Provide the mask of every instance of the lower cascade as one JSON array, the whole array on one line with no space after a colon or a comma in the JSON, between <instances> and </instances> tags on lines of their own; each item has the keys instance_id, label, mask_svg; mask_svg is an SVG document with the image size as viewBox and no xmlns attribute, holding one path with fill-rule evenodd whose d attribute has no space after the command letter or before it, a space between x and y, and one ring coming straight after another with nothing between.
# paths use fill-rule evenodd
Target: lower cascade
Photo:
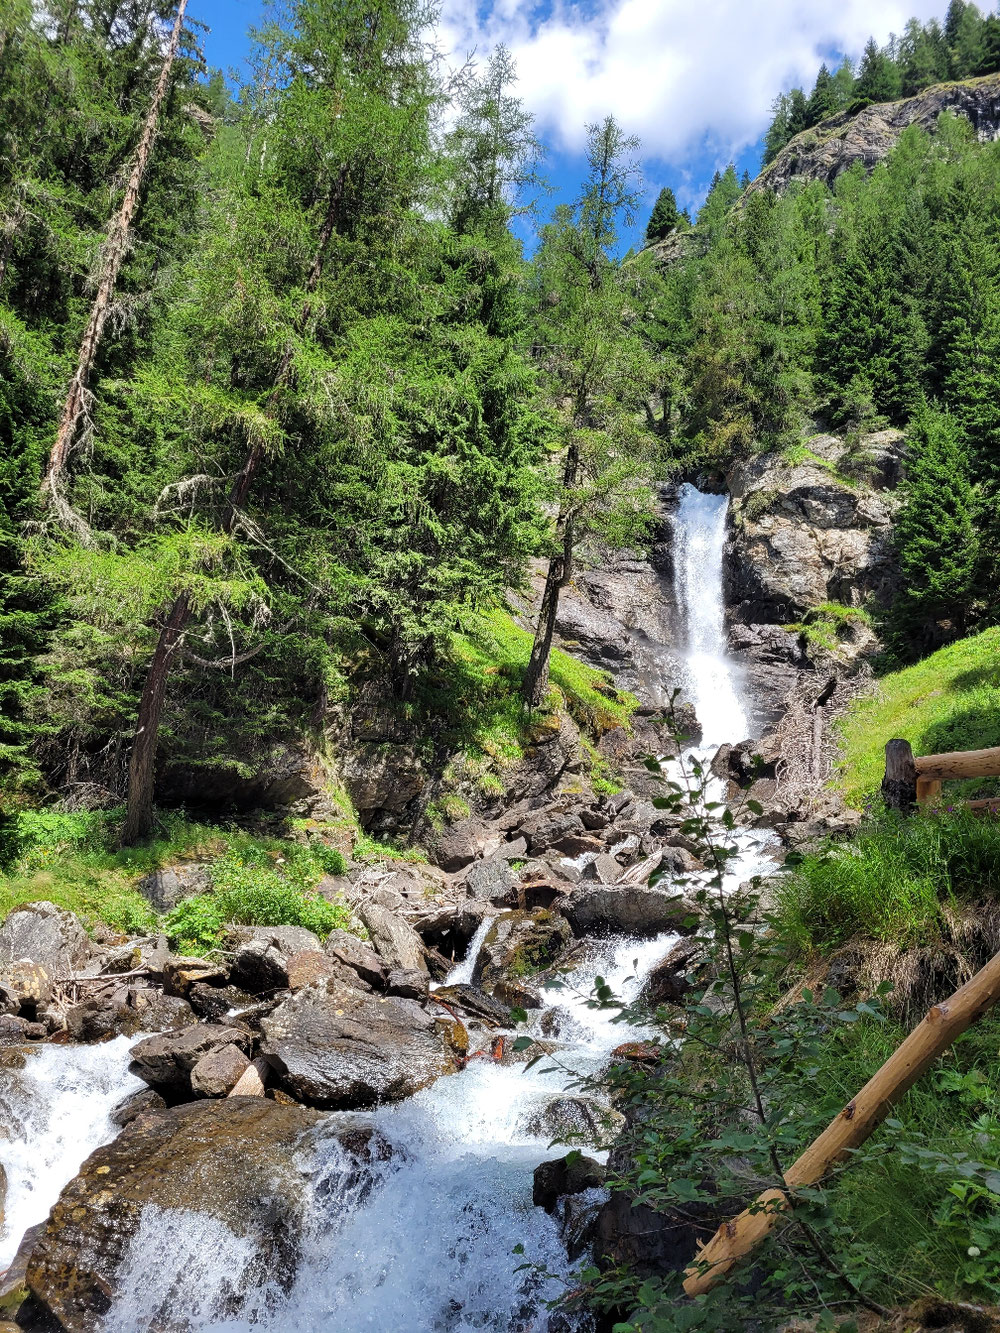
<instances>
[{"instance_id":1,"label":"lower cascade","mask_svg":"<svg viewBox=\"0 0 1000 1333\"><path fill-rule=\"evenodd\" d=\"M487 1329L502 1333L586 1330L590 1324L548 1312L581 1260L570 1261L557 1220L532 1203L532 1173L541 1160L564 1155L545 1112L575 1077L598 1072L616 1047L649 1034L614 1018L617 1011L587 1006L598 975L625 1001L636 998L647 974L679 938L670 932L648 939L589 941L560 989L548 989L520 1033L558 1041L557 1058L526 1067L515 1052L503 1060L472 1059L461 1073L438 1080L406 1101L369 1112L334 1112L327 1123L373 1126L380 1147L360 1164L343 1145L343 1134L323 1135L323 1120L297 1151L302 1190L296 1205L276 1201L297 1233L294 1274L263 1271L255 1246L197 1208L147 1205L118 1276L114 1299L100 1326L104 1333L143 1333L147 1330L293 1330L314 1333L451 1333ZM0 1143L0 1157L9 1179L6 1229L0 1233L0 1268L10 1261L24 1228L39 1222L86 1155L117 1132L107 1112L140 1083L128 1073L130 1038L91 1047L50 1046L31 1052L10 1091L0 1096L14 1133ZM700 758L723 740L743 740L748 725L736 670L726 652L723 622L722 563L727 498L683 486L675 528L676 596L687 630L688 687L704 729ZM729 889L768 868L768 833L738 832L740 851L726 879ZM484 920L447 984L470 983L490 922ZM532 1265L518 1272L518 1246Z\"/></svg>"}]
</instances>

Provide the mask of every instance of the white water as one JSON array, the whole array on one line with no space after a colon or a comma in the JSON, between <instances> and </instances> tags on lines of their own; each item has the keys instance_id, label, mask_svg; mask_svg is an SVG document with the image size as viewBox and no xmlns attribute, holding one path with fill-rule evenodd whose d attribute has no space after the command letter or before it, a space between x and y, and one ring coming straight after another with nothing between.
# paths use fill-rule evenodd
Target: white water
<instances>
[{"instance_id":1,"label":"white water","mask_svg":"<svg viewBox=\"0 0 1000 1333\"><path fill-rule=\"evenodd\" d=\"M750 735L746 706L742 696L738 668L727 653L724 620L724 596L722 570L729 496L702 493L688 483L682 484L674 531L674 575L675 597L686 631L686 662L688 670L688 691L702 727L702 747L713 750L725 742L734 743Z\"/></svg>"},{"instance_id":2,"label":"white water","mask_svg":"<svg viewBox=\"0 0 1000 1333\"><path fill-rule=\"evenodd\" d=\"M542 1159L564 1153L536 1118L574 1079L601 1070L615 1046L647 1034L616 1019L617 1011L592 1008L587 1001L598 975L624 1000L634 999L651 967L667 952L677 937L667 934L653 940L619 940L591 946L563 989L545 992L546 1009L532 1014L529 1032L556 1032L559 1049L531 1069L474 1058L463 1073L443 1078L410 1100L375 1112L377 1130L393 1149L389 1159L359 1170L332 1135L304 1150L302 1168L309 1180L310 1214L302 1236L302 1261L292 1290L284 1293L261 1271L249 1245L218 1222L196 1213L149 1207L144 1215L102 1333L151 1333L152 1329L224 1333L465 1333L552 1333L572 1326L550 1322L547 1305L573 1276L555 1221L531 1204L532 1172ZM682 493L676 540L678 602L687 616L691 690L708 745L745 738L748 724L734 667L726 655L722 613L722 549L726 501L685 487ZM768 833L738 833L741 854L730 866L726 888L766 869ZM490 923L485 921L447 980L468 982ZM516 1244L554 1277L517 1271ZM67 1058L69 1048L54 1048L52 1059Z\"/></svg>"},{"instance_id":3,"label":"white water","mask_svg":"<svg viewBox=\"0 0 1000 1333\"><path fill-rule=\"evenodd\" d=\"M92 1046L46 1045L28 1052L23 1070L0 1069L0 1160L8 1179L7 1199L0 1231L0 1272L10 1264L25 1229L44 1220L65 1184L71 1180L86 1157L100 1145L113 1139L118 1131L109 1120L109 1114L124 1097L146 1085L128 1072L129 1049L138 1038L119 1037L109 1042Z\"/></svg>"}]
</instances>

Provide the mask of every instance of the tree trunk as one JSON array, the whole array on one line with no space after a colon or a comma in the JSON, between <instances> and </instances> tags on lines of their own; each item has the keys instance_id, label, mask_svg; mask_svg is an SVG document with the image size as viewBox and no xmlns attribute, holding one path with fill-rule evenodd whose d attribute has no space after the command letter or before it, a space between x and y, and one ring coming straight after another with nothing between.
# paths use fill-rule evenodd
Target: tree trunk
<instances>
[{"instance_id":1,"label":"tree trunk","mask_svg":"<svg viewBox=\"0 0 1000 1333\"><path fill-rule=\"evenodd\" d=\"M912 811L917 798L917 771L910 743L900 739L892 739L885 745L886 763L885 775L881 787L883 798L887 807L905 813Z\"/></svg>"},{"instance_id":2,"label":"tree trunk","mask_svg":"<svg viewBox=\"0 0 1000 1333\"><path fill-rule=\"evenodd\" d=\"M168 91L171 72L178 50L187 0L179 0L173 28L155 91L146 118L121 207L111 221L103 248L98 288L79 350L78 364L63 405L57 436L52 448L43 487L60 516L72 523L73 516L67 503L60 499L61 483L67 460L87 411L88 385L102 337L116 282L128 247L130 228L139 203L142 183L154 146L160 113ZM75 527L84 532L83 520L78 518Z\"/></svg>"},{"instance_id":3,"label":"tree trunk","mask_svg":"<svg viewBox=\"0 0 1000 1333\"><path fill-rule=\"evenodd\" d=\"M190 613L189 598L183 593L175 601L161 630L140 701L137 725L129 760L128 803L122 838L123 845L131 845L150 836L153 820L153 779L159 728L165 697L170 661L180 642Z\"/></svg>"},{"instance_id":4,"label":"tree trunk","mask_svg":"<svg viewBox=\"0 0 1000 1333\"><path fill-rule=\"evenodd\" d=\"M551 557L537 625L528 664L522 684L521 695L523 704L528 708L540 708L547 692L552 641L554 636L560 591L571 581L575 540L575 512L571 505L561 514L556 530L561 539L562 549ZM563 480L564 491L570 491L576 485L579 468L579 447L574 438L568 447Z\"/></svg>"},{"instance_id":5,"label":"tree trunk","mask_svg":"<svg viewBox=\"0 0 1000 1333\"><path fill-rule=\"evenodd\" d=\"M183 594L175 602L162 628L149 670L140 705L137 730L130 755L126 818L121 841L126 846L147 838L152 829L155 758L170 662L190 617L190 604ZM327 211L320 233L317 251L306 282L307 298L297 320L300 331L306 327L311 311L311 297L321 277L325 255L336 224L347 167L343 165L332 187ZM224 532L231 534L264 452L255 444L250 450L231 488L222 524ZM277 395L287 378L294 352L288 346L276 369L268 406L270 411L276 410Z\"/></svg>"},{"instance_id":6,"label":"tree trunk","mask_svg":"<svg viewBox=\"0 0 1000 1333\"><path fill-rule=\"evenodd\" d=\"M996 955L968 982L944 1002L934 1007L821 1135L817 1137L784 1174L784 1183L791 1191L820 1182L833 1165L864 1143L897 1102L918 1080L934 1061L963 1033L1000 1000L1000 954ZM683 1290L692 1297L710 1289L740 1259L764 1239L788 1211L792 1202L784 1190L774 1188L762 1193L748 1211L723 1224L687 1270Z\"/></svg>"}]
</instances>

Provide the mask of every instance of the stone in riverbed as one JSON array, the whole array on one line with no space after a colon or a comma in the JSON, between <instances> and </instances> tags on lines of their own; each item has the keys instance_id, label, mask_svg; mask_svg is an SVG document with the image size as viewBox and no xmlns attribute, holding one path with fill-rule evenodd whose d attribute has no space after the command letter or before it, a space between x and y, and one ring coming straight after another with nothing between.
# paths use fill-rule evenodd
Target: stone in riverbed
<instances>
[{"instance_id":1,"label":"stone in riverbed","mask_svg":"<svg viewBox=\"0 0 1000 1333\"><path fill-rule=\"evenodd\" d=\"M371 939L374 949L391 969L400 968L427 972L422 942L418 934L408 922L388 909L369 902L361 905L358 910L360 918Z\"/></svg>"},{"instance_id":2,"label":"stone in riverbed","mask_svg":"<svg viewBox=\"0 0 1000 1333\"><path fill-rule=\"evenodd\" d=\"M595 1160L583 1155L568 1154L564 1157L542 1163L535 1169L533 1187L533 1203L551 1214L559 1198L603 1185L607 1174L606 1168Z\"/></svg>"},{"instance_id":3,"label":"stone in riverbed","mask_svg":"<svg viewBox=\"0 0 1000 1333\"><path fill-rule=\"evenodd\" d=\"M386 962L368 945L354 935L346 931L338 929L331 932L324 945L324 952L335 962L354 971L360 979L368 985L377 989L384 987L388 969Z\"/></svg>"},{"instance_id":4,"label":"stone in riverbed","mask_svg":"<svg viewBox=\"0 0 1000 1333\"><path fill-rule=\"evenodd\" d=\"M234 1028L215 1024L201 1023L175 1033L160 1034L141 1041L131 1049L132 1061L131 1071L152 1087L174 1093L187 1091L192 1071L203 1057L232 1043L239 1047L248 1047L250 1034Z\"/></svg>"},{"instance_id":5,"label":"stone in riverbed","mask_svg":"<svg viewBox=\"0 0 1000 1333\"><path fill-rule=\"evenodd\" d=\"M93 1153L63 1191L35 1245L27 1267L27 1284L40 1311L39 1326L48 1315L64 1333L95 1333L114 1298L119 1275L147 1205L204 1212L254 1244L259 1255L259 1269L287 1288L294 1276L297 1259L294 1218L305 1202L298 1146L320 1117L304 1107L281 1106L265 1098L235 1098L193 1103L134 1120L115 1140ZM232 1315L242 1293L234 1288Z\"/></svg>"},{"instance_id":6,"label":"stone in riverbed","mask_svg":"<svg viewBox=\"0 0 1000 1333\"><path fill-rule=\"evenodd\" d=\"M231 1092L250 1065L248 1058L236 1045L231 1043L205 1055L195 1065L190 1074L191 1089L195 1094L210 1098L225 1097Z\"/></svg>"},{"instance_id":7,"label":"stone in riverbed","mask_svg":"<svg viewBox=\"0 0 1000 1333\"><path fill-rule=\"evenodd\" d=\"M301 1101L326 1109L364 1108L405 1098L445 1074L455 1072L464 1031L459 1024L437 1020L414 1000L391 996L367 995L334 981L298 992L262 1021L263 1039L260 1051L276 1071L283 1086Z\"/></svg>"},{"instance_id":8,"label":"stone in riverbed","mask_svg":"<svg viewBox=\"0 0 1000 1333\"><path fill-rule=\"evenodd\" d=\"M694 928L688 922L696 913L690 904L681 897L654 889L638 887L599 886L576 893L559 908L569 923L575 936L596 935L622 935L640 937L652 937L670 930L687 934Z\"/></svg>"},{"instance_id":9,"label":"stone in riverbed","mask_svg":"<svg viewBox=\"0 0 1000 1333\"><path fill-rule=\"evenodd\" d=\"M140 1115L166 1110L167 1103L155 1090L147 1087L129 1095L114 1108L109 1117L112 1123L120 1128L124 1128Z\"/></svg>"}]
</instances>

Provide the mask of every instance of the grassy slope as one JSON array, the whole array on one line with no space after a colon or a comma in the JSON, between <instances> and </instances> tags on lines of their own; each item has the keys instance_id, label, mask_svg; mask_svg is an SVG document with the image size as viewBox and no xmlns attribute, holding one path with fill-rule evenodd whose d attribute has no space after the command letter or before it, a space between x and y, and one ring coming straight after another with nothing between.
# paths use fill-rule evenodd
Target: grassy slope
<instances>
[{"instance_id":1,"label":"grassy slope","mask_svg":"<svg viewBox=\"0 0 1000 1333\"><path fill-rule=\"evenodd\" d=\"M879 679L874 692L855 702L841 723L841 760L839 782L849 804L859 809L878 789L884 772L884 745L891 738L909 739L916 755L1000 746L1000 628L994 628L946 647L913 666ZM945 785L945 796L992 795L996 790L995 779L986 784L955 783Z\"/></svg>"}]
</instances>

